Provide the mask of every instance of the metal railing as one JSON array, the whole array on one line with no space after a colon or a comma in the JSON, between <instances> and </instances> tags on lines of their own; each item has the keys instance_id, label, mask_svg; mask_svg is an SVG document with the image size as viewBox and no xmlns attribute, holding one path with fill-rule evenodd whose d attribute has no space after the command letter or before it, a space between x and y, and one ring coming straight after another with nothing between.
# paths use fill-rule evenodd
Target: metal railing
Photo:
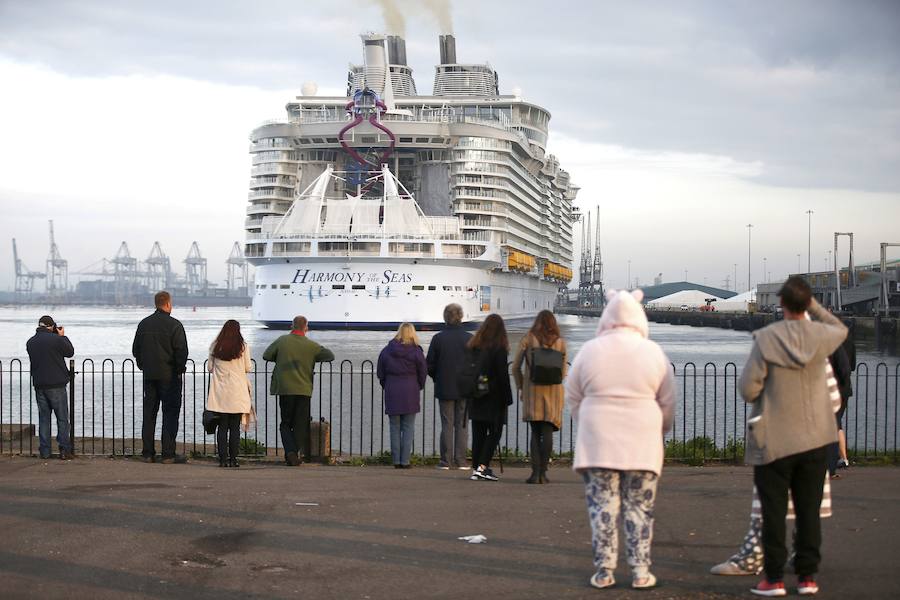
<instances>
[{"instance_id":1,"label":"metal railing","mask_svg":"<svg viewBox=\"0 0 900 600\"><path fill-rule=\"evenodd\" d=\"M678 391L673 430L665 436L667 457L689 461L740 460L743 454L746 420L750 407L738 396L738 368L733 362L697 364L690 362L674 368ZM132 360L88 359L70 362L70 427L77 454L118 456L141 453L142 376ZM344 457L368 457L381 455L390 449L388 421L384 412L384 396L371 359L356 364L347 360L317 365L311 407L312 421L326 421L331 454ZM878 364L859 363L854 374L854 392L843 420L849 452L856 457L899 457L898 418L900 365ZM37 454L37 436L38 416L27 365L18 359L0 362L0 454ZM202 423L209 382L206 364L190 361L183 377L182 408L177 441L182 452L200 455L215 454L215 436L205 434ZM278 397L268 394L272 363L255 364L248 376L258 421L243 435L242 454L281 456ZM440 417L430 378L422 392L421 410L415 424L414 452L426 458L439 454ZM517 399L510 407L500 446L504 457L528 456L530 429L521 419L522 404ZM574 423L566 410L560 430L554 434L553 452L570 456L574 449Z\"/></svg>"}]
</instances>

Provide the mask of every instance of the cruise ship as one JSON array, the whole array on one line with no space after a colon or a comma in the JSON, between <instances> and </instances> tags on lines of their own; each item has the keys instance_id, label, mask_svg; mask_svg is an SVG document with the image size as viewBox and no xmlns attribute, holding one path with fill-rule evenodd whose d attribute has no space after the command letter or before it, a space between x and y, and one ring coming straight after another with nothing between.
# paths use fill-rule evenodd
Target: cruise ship
<instances>
[{"instance_id":1,"label":"cruise ship","mask_svg":"<svg viewBox=\"0 0 900 600\"><path fill-rule=\"evenodd\" d=\"M521 94L501 95L498 75L490 65L458 63L454 36L439 36L440 65L436 65L432 95L418 95L403 37L365 34L362 38L363 64L349 66L346 97L319 97L315 84L304 84L302 94L286 105L286 119L263 123L250 134L251 173L245 249L246 259L257 268L252 311L255 320L273 328L288 328L294 315L305 315L313 328L388 329L408 321L423 329L441 328L443 308L452 301L463 306L465 324L475 325L492 312L509 319L532 318L540 309L550 309L572 276L574 202L578 189L554 156L546 152L550 112L521 98Z\"/></svg>"}]
</instances>

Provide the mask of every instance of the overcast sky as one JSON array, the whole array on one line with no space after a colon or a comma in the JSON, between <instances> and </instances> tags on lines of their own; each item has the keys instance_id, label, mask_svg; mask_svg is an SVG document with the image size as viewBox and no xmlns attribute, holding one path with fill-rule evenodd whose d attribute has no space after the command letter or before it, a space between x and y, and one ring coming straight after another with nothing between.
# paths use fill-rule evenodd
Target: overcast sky
<instances>
[{"instance_id":1,"label":"overcast sky","mask_svg":"<svg viewBox=\"0 0 900 600\"><path fill-rule=\"evenodd\" d=\"M502 93L521 88L524 97L552 112L550 147L581 188L578 203L585 209L600 206L603 252L608 285L624 286L628 270L644 284L661 272L665 281L687 279L719 286L737 270L739 290L748 287L747 223L752 223L751 279L776 278L807 265L807 210L813 209L811 266L823 270L835 231L854 231L857 262L878 259L878 242L900 242L900 2L587 2L500 1L410 2L143 2L4 0L0 3L0 207L0 289L12 288L11 237L16 237L27 266L41 270L47 255L47 219L55 219L57 242L73 273L113 254L124 239L135 256L145 259L154 240L179 264L195 239L208 259L211 280L224 279L224 262L233 241L242 239L249 176L248 133L262 120L278 117L305 81L317 82L320 94L343 94L348 62L361 62L360 32L403 32L419 92L429 94L438 57L437 34L453 28L460 62L489 62L499 73Z\"/></svg>"}]
</instances>

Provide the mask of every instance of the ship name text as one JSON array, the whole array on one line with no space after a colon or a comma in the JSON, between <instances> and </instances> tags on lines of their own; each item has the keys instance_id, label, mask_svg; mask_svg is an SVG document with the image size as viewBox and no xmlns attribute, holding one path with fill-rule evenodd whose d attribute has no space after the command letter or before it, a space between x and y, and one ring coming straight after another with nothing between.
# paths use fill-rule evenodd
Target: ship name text
<instances>
[{"instance_id":1,"label":"ship name text","mask_svg":"<svg viewBox=\"0 0 900 600\"><path fill-rule=\"evenodd\" d=\"M309 269L297 269L292 283L296 284L315 283L376 283L383 284L412 282L412 273L401 273L389 269L382 272L354 272L346 271L314 272Z\"/></svg>"}]
</instances>

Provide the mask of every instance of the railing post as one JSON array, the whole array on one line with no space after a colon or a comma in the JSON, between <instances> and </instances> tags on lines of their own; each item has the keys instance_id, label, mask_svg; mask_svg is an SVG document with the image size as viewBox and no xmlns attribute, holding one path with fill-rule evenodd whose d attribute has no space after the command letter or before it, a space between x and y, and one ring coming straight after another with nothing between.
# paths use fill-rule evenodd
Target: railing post
<instances>
[{"instance_id":1,"label":"railing post","mask_svg":"<svg viewBox=\"0 0 900 600\"><path fill-rule=\"evenodd\" d=\"M75 388L75 360L70 358L69 363L69 436L72 447L72 451L74 454L75 442Z\"/></svg>"}]
</instances>

